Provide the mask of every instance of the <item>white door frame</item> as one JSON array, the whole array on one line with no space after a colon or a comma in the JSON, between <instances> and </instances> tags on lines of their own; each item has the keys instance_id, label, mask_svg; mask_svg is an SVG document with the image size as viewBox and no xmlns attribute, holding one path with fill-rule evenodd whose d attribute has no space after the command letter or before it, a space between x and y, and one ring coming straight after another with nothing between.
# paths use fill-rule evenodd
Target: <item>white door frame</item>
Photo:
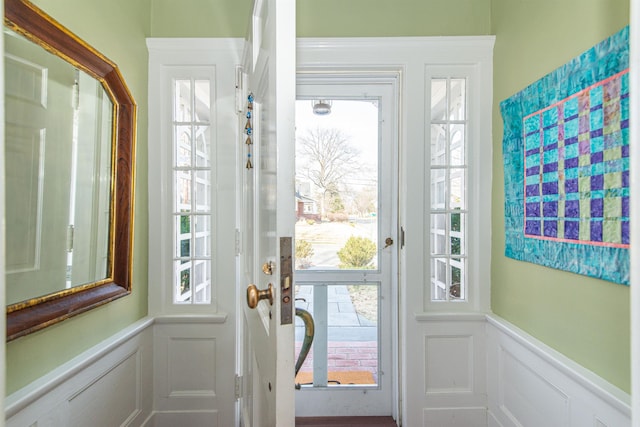
<instances>
[{"instance_id":1,"label":"white door frame","mask_svg":"<svg viewBox=\"0 0 640 427\"><path fill-rule=\"evenodd\" d=\"M475 101L474 137L478 144L478 158L477 164L482 166L480 177L473 182L477 194L491 194L491 177L492 63L493 36L462 37L339 38L312 38L298 39L297 72L342 72L356 75L363 70L382 73L394 72L399 74L399 225L406 232L405 247L399 248L398 275L399 344L398 348L399 372L397 421L402 425L422 425L427 413L441 410L445 413L486 401L486 394L480 381L469 393L427 393L425 387L427 372L438 370L439 366L426 366L431 362L426 349L430 324L425 314L425 293L428 289L428 274L425 278L425 251L429 250L426 232L429 217L423 214L428 198L429 169L425 167L429 146L428 114L430 107L427 70L436 66L454 66L471 68L474 73ZM490 293L490 206L483 206L478 198L478 223L476 241L483 242L482 249L473 253L477 268L474 273L478 286L464 311L470 313L489 311ZM465 330L440 332L444 338L449 334L469 340L476 331ZM481 370L482 355L477 348L471 356ZM466 322L454 322L456 326L468 327ZM456 313L452 319L458 319L465 313ZM436 315L436 320L443 320L442 315Z\"/></svg>"},{"instance_id":2,"label":"white door frame","mask_svg":"<svg viewBox=\"0 0 640 427\"><path fill-rule=\"evenodd\" d=\"M381 129L379 152L379 182L386 182L388 190L379 202L388 215L379 226L382 233L379 238L391 237L395 243L388 249L380 250L379 266L388 270L383 273L388 283L381 288L381 298L388 302L380 308L389 310L381 315L381 320L388 320L387 324L379 324L379 347L391 345L387 360L381 358L379 382L385 387L385 394L378 396L380 390L369 390L310 388L296 391L297 416L315 416L327 412L318 411L309 401L317 403L318 407L330 407L333 416L361 415L391 415L397 419L399 410L398 385L399 380L398 359L398 276L398 205L399 105L400 71L391 69L383 71L378 68L361 67L350 71L325 69L320 71L311 69L299 70L297 75L298 97L304 99L310 96L324 96L328 99L357 99L365 93L373 98L380 97L384 111L380 119L388 122ZM347 276L362 276L359 272L339 272L321 271L321 281L344 281ZM312 278L315 271L296 271L296 282L316 282ZM338 96L334 95L337 86L346 87ZM379 275L364 274L366 280ZM375 395L379 400L371 399ZM299 408L305 408L302 414Z\"/></svg>"}]
</instances>

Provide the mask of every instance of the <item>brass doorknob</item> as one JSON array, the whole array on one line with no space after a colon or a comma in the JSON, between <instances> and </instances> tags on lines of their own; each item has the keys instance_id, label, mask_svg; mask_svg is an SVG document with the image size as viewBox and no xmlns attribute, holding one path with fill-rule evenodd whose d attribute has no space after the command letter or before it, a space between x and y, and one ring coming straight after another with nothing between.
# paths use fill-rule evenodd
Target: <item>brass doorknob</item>
<instances>
[{"instance_id":1,"label":"brass doorknob","mask_svg":"<svg viewBox=\"0 0 640 427\"><path fill-rule=\"evenodd\" d=\"M270 282L268 286L265 290L259 290L254 284L250 284L247 288L247 303L250 309L255 309L259 301L265 299L269 301L270 305L273 305L273 286Z\"/></svg>"}]
</instances>

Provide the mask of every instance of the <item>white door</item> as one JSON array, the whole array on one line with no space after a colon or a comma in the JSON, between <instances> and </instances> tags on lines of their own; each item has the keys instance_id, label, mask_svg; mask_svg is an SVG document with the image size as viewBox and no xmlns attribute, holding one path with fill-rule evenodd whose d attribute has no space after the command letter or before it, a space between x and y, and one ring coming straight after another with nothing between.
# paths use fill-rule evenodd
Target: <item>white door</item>
<instances>
[{"instance_id":1,"label":"white door","mask_svg":"<svg viewBox=\"0 0 640 427\"><path fill-rule=\"evenodd\" d=\"M299 389L296 393L296 415L301 416L391 416L394 412L394 391L396 382L397 330L393 307L397 297L393 283L398 244L396 236L397 212L397 102L395 96L395 78L312 75L300 74L298 78L296 113L296 189L295 264L296 306L312 312L315 324L315 336L309 356L296 377ZM296 348L300 349L303 336L302 323L298 321L296 332Z\"/></svg>"},{"instance_id":2,"label":"white door","mask_svg":"<svg viewBox=\"0 0 640 427\"><path fill-rule=\"evenodd\" d=\"M254 285L252 297L265 299L254 300L255 308L249 308L249 300L241 303L244 307L242 320L243 342L241 357L243 384L241 404L241 425L248 426L294 426L294 373L292 269L292 250L294 214L293 180L294 168L295 44L295 0L255 0L247 49L245 53L243 90L244 94L243 141L242 179L243 215L241 230L244 236L241 263L241 288ZM267 298L268 287L272 287L272 299Z\"/></svg>"}]
</instances>

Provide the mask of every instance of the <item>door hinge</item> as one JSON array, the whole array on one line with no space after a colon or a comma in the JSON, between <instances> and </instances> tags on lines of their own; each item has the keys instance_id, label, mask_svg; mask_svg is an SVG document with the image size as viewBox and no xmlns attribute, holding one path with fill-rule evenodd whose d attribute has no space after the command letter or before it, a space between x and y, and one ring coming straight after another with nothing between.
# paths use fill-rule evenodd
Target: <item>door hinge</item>
<instances>
[{"instance_id":1,"label":"door hinge","mask_svg":"<svg viewBox=\"0 0 640 427\"><path fill-rule=\"evenodd\" d=\"M401 225L400 230L400 249L404 248L405 244L405 231L403 227Z\"/></svg>"},{"instance_id":2,"label":"door hinge","mask_svg":"<svg viewBox=\"0 0 640 427\"><path fill-rule=\"evenodd\" d=\"M235 84L236 104L236 109L238 113L242 113L244 110L243 87L243 70L242 66L236 66L236 80Z\"/></svg>"},{"instance_id":3,"label":"door hinge","mask_svg":"<svg viewBox=\"0 0 640 427\"><path fill-rule=\"evenodd\" d=\"M68 253L73 251L74 239L74 225L70 224L67 229L66 243L66 247Z\"/></svg>"},{"instance_id":4,"label":"door hinge","mask_svg":"<svg viewBox=\"0 0 640 427\"><path fill-rule=\"evenodd\" d=\"M242 398L243 394L243 381L242 383L243 377L236 374L235 379L235 399L237 400L241 398Z\"/></svg>"}]
</instances>

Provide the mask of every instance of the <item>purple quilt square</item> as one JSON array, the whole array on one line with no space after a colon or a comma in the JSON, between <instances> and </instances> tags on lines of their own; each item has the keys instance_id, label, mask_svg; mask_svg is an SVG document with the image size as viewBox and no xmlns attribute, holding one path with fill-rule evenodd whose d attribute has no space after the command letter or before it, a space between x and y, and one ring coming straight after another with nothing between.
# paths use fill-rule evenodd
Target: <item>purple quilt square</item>
<instances>
[{"instance_id":1,"label":"purple quilt square","mask_svg":"<svg viewBox=\"0 0 640 427\"><path fill-rule=\"evenodd\" d=\"M622 187L624 188L628 188L629 186L629 172L627 169L626 171L622 171Z\"/></svg>"},{"instance_id":2,"label":"purple quilt square","mask_svg":"<svg viewBox=\"0 0 640 427\"><path fill-rule=\"evenodd\" d=\"M551 162L553 163L548 163L543 165L543 171L544 173L549 172L554 172L558 170L558 163L556 162Z\"/></svg>"},{"instance_id":3,"label":"purple quilt square","mask_svg":"<svg viewBox=\"0 0 640 427\"><path fill-rule=\"evenodd\" d=\"M629 196L624 196L621 201L622 205L622 211L621 216L624 217L629 217Z\"/></svg>"},{"instance_id":4,"label":"purple quilt square","mask_svg":"<svg viewBox=\"0 0 640 427\"><path fill-rule=\"evenodd\" d=\"M624 158L629 157L629 145L623 145L621 148L621 156Z\"/></svg>"},{"instance_id":5,"label":"purple quilt square","mask_svg":"<svg viewBox=\"0 0 640 427\"><path fill-rule=\"evenodd\" d=\"M532 203L526 203L526 217L529 218L539 218L540 216L540 203L536 202Z\"/></svg>"},{"instance_id":6,"label":"purple quilt square","mask_svg":"<svg viewBox=\"0 0 640 427\"><path fill-rule=\"evenodd\" d=\"M525 226L525 234L527 235L531 235L540 236L541 232L540 225L540 221L528 220L527 219Z\"/></svg>"},{"instance_id":7,"label":"purple quilt square","mask_svg":"<svg viewBox=\"0 0 640 427\"><path fill-rule=\"evenodd\" d=\"M565 217L568 218L579 218L580 216L580 205L579 200L566 200L565 203Z\"/></svg>"},{"instance_id":8,"label":"purple quilt square","mask_svg":"<svg viewBox=\"0 0 640 427\"><path fill-rule=\"evenodd\" d=\"M621 129L627 129L629 126L629 119L623 119L625 120L621 120L620 125Z\"/></svg>"},{"instance_id":9,"label":"purple quilt square","mask_svg":"<svg viewBox=\"0 0 640 427\"><path fill-rule=\"evenodd\" d=\"M565 221L564 225L565 235L564 237L567 239L576 240L580 239L579 238L579 221Z\"/></svg>"},{"instance_id":10,"label":"purple quilt square","mask_svg":"<svg viewBox=\"0 0 640 427\"><path fill-rule=\"evenodd\" d=\"M578 167L579 163L579 161L578 157L573 157L565 160L565 166L564 164L565 169L569 169Z\"/></svg>"},{"instance_id":11,"label":"purple quilt square","mask_svg":"<svg viewBox=\"0 0 640 427\"><path fill-rule=\"evenodd\" d=\"M555 201L551 202L544 202L543 205L543 217L548 218L557 218L558 216L558 203Z\"/></svg>"},{"instance_id":12,"label":"purple quilt square","mask_svg":"<svg viewBox=\"0 0 640 427\"><path fill-rule=\"evenodd\" d=\"M576 136L568 138L565 141L565 146L577 143L578 141L578 137Z\"/></svg>"},{"instance_id":13,"label":"purple quilt square","mask_svg":"<svg viewBox=\"0 0 640 427\"><path fill-rule=\"evenodd\" d=\"M591 164L600 163L603 161L603 153L604 152L600 151L591 154Z\"/></svg>"},{"instance_id":14,"label":"purple quilt square","mask_svg":"<svg viewBox=\"0 0 640 427\"><path fill-rule=\"evenodd\" d=\"M527 157L541 153L540 152L540 148L538 147L534 148L533 148L526 151L525 156Z\"/></svg>"},{"instance_id":15,"label":"purple quilt square","mask_svg":"<svg viewBox=\"0 0 640 427\"><path fill-rule=\"evenodd\" d=\"M540 195L539 188L539 184L532 184L526 186L526 195L527 197L538 196Z\"/></svg>"},{"instance_id":16,"label":"purple quilt square","mask_svg":"<svg viewBox=\"0 0 640 427\"><path fill-rule=\"evenodd\" d=\"M572 179L567 179L565 182L565 193L577 193L578 191L578 180L579 179L576 178Z\"/></svg>"},{"instance_id":17,"label":"purple quilt square","mask_svg":"<svg viewBox=\"0 0 640 427\"><path fill-rule=\"evenodd\" d=\"M600 221L592 221L590 224L590 240L593 242L602 242L603 230L603 223Z\"/></svg>"},{"instance_id":18,"label":"purple quilt square","mask_svg":"<svg viewBox=\"0 0 640 427\"><path fill-rule=\"evenodd\" d=\"M538 175L540 172L540 166L538 165L534 166L533 166L526 169L526 176Z\"/></svg>"},{"instance_id":19,"label":"purple quilt square","mask_svg":"<svg viewBox=\"0 0 640 427\"><path fill-rule=\"evenodd\" d=\"M626 245L630 244L630 232L629 221L621 221L621 242Z\"/></svg>"},{"instance_id":20,"label":"purple quilt square","mask_svg":"<svg viewBox=\"0 0 640 427\"><path fill-rule=\"evenodd\" d=\"M579 149L579 154L582 155L586 155L590 154L591 150L590 140L586 139L588 140L585 140L579 141L578 145Z\"/></svg>"},{"instance_id":21,"label":"purple quilt square","mask_svg":"<svg viewBox=\"0 0 640 427\"><path fill-rule=\"evenodd\" d=\"M547 237L557 237L557 221L544 221L544 236Z\"/></svg>"},{"instance_id":22,"label":"purple quilt square","mask_svg":"<svg viewBox=\"0 0 640 427\"><path fill-rule=\"evenodd\" d=\"M579 133L581 134L590 132L589 116L587 115L583 115L579 117Z\"/></svg>"},{"instance_id":23,"label":"purple quilt square","mask_svg":"<svg viewBox=\"0 0 640 427\"><path fill-rule=\"evenodd\" d=\"M547 183L542 183L542 194L545 195L558 194L558 183L556 182L549 182Z\"/></svg>"},{"instance_id":24,"label":"purple quilt square","mask_svg":"<svg viewBox=\"0 0 640 427\"><path fill-rule=\"evenodd\" d=\"M619 97L620 95L620 86L621 81L619 78L615 78L608 81L604 84L604 103L607 103Z\"/></svg>"},{"instance_id":25,"label":"purple quilt square","mask_svg":"<svg viewBox=\"0 0 640 427\"><path fill-rule=\"evenodd\" d=\"M604 199L600 198L601 199L591 199L591 210L590 214L591 218L603 218L604 210Z\"/></svg>"},{"instance_id":26,"label":"purple quilt square","mask_svg":"<svg viewBox=\"0 0 640 427\"><path fill-rule=\"evenodd\" d=\"M604 186L604 175L599 174L601 175L594 175L590 177L591 185L591 190L602 190Z\"/></svg>"}]
</instances>

